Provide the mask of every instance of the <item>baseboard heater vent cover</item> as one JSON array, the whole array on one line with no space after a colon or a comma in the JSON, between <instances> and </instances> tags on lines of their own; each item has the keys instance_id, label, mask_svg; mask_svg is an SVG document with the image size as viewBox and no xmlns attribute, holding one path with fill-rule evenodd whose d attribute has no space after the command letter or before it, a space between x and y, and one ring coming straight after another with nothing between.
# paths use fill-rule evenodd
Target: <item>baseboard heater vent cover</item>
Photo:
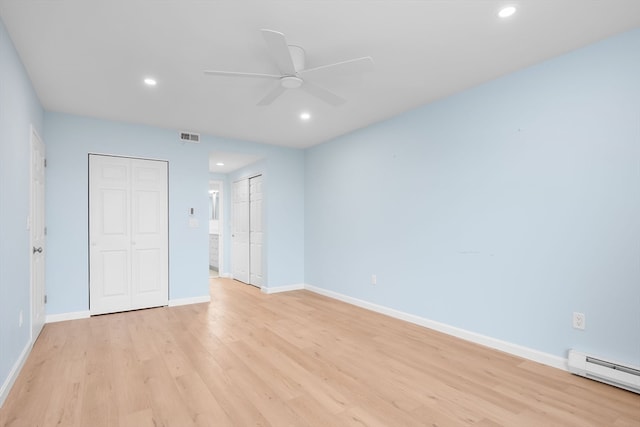
<instances>
[{"instance_id":1,"label":"baseboard heater vent cover","mask_svg":"<svg viewBox=\"0 0 640 427\"><path fill-rule=\"evenodd\" d=\"M572 349L568 355L568 368L571 373L595 380L640 394L640 367L624 365L585 354Z\"/></svg>"}]
</instances>

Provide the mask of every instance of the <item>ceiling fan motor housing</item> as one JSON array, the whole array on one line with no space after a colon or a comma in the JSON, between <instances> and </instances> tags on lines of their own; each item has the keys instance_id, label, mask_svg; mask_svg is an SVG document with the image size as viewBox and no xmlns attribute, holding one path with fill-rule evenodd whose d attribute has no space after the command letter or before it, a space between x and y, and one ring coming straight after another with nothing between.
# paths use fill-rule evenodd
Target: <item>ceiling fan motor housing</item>
<instances>
[{"instance_id":1,"label":"ceiling fan motor housing","mask_svg":"<svg viewBox=\"0 0 640 427\"><path fill-rule=\"evenodd\" d=\"M283 88L290 89L294 89L298 88L302 85L303 81L299 78L295 76L285 76L280 78L280 83Z\"/></svg>"}]
</instances>

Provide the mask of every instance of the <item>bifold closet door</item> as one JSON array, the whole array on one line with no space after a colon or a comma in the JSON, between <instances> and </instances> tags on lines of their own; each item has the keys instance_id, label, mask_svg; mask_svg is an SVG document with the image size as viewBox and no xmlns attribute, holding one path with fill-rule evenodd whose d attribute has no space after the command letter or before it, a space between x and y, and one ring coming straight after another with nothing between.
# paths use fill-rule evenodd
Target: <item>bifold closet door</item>
<instances>
[{"instance_id":1,"label":"bifold closet door","mask_svg":"<svg viewBox=\"0 0 640 427\"><path fill-rule=\"evenodd\" d=\"M232 269L232 274L233 278L245 283L249 283L249 253L250 236L249 193L249 181L246 179L232 183Z\"/></svg>"},{"instance_id":2,"label":"bifold closet door","mask_svg":"<svg viewBox=\"0 0 640 427\"><path fill-rule=\"evenodd\" d=\"M168 162L97 155L89 155L89 241L90 311L92 315L168 305Z\"/></svg>"},{"instance_id":3,"label":"bifold closet door","mask_svg":"<svg viewBox=\"0 0 640 427\"><path fill-rule=\"evenodd\" d=\"M263 203L264 197L262 176L258 175L250 178L237 181L232 184L232 277L239 281L259 287L263 286L263 261L262 257L263 247Z\"/></svg>"},{"instance_id":4,"label":"bifold closet door","mask_svg":"<svg viewBox=\"0 0 640 427\"><path fill-rule=\"evenodd\" d=\"M262 177L260 175L249 179L249 211L250 215L249 228L250 232L249 241L250 247L249 276L249 283L260 288L263 284L262 260L263 244L263 223L262 219L263 211L263 202Z\"/></svg>"}]
</instances>

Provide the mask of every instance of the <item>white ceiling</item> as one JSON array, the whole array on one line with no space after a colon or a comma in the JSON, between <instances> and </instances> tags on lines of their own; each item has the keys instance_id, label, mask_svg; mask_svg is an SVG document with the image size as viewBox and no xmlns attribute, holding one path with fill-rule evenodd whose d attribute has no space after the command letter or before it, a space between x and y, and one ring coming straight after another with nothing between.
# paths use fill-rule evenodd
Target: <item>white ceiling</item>
<instances>
[{"instance_id":1,"label":"white ceiling","mask_svg":"<svg viewBox=\"0 0 640 427\"><path fill-rule=\"evenodd\" d=\"M260 157L255 155L235 152L215 151L209 153L209 168L210 172L215 173L226 174L247 166L260 160ZM222 162L222 166L218 164Z\"/></svg>"},{"instance_id":2,"label":"white ceiling","mask_svg":"<svg viewBox=\"0 0 640 427\"><path fill-rule=\"evenodd\" d=\"M509 1L481 0L289 0L0 0L0 14L26 67L45 109L292 147L308 147L489 80L618 33L640 26L640 0L531 0ZM302 46L307 52L307 68L364 56L372 56L375 70L361 77L339 78L318 82L349 101L340 107L331 107L301 91L291 89L267 108L255 105L273 86L273 81L203 75L202 70L212 69L269 73L278 73L260 33L262 27L283 32L290 43ZM497 11L507 3L518 5L518 12L507 20L498 19ZM151 89L141 83L144 77L154 76L159 84ZM302 123L297 116L304 109L312 114L311 120Z\"/></svg>"}]
</instances>

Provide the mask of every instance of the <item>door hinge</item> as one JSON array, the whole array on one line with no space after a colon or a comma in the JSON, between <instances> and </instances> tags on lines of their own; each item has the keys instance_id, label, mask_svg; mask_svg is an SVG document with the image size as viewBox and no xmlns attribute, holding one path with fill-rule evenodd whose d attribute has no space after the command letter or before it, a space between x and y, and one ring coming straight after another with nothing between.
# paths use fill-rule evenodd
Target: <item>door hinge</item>
<instances>
[{"instance_id":1,"label":"door hinge","mask_svg":"<svg viewBox=\"0 0 640 427\"><path fill-rule=\"evenodd\" d=\"M46 237L47 233L47 227L44 227L44 234Z\"/></svg>"},{"instance_id":2,"label":"door hinge","mask_svg":"<svg viewBox=\"0 0 640 427\"><path fill-rule=\"evenodd\" d=\"M47 301L47 296L45 293L44 298L44 302L46 305Z\"/></svg>"},{"instance_id":3,"label":"door hinge","mask_svg":"<svg viewBox=\"0 0 640 427\"><path fill-rule=\"evenodd\" d=\"M44 166L46 169L47 165L47 160L45 157L44 162Z\"/></svg>"}]
</instances>

